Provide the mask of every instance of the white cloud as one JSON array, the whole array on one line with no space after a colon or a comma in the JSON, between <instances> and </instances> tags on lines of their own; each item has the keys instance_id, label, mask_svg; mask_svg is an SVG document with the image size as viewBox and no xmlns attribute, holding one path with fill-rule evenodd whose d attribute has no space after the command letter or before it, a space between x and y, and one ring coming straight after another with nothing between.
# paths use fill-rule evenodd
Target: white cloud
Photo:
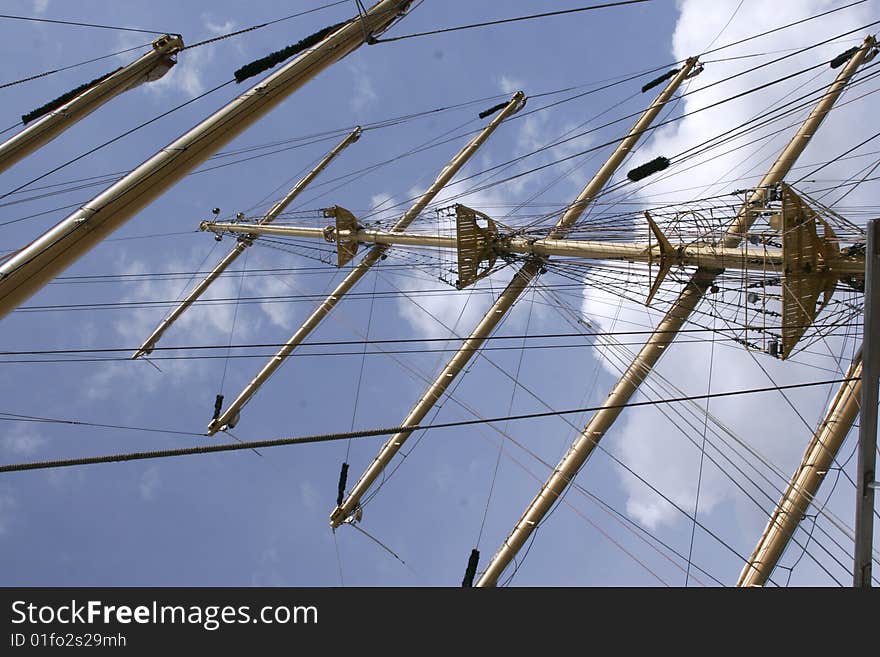
<instances>
[{"instance_id":1,"label":"white cloud","mask_svg":"<svg viewBox=\"0 0 880 657\"><path fill-rule=\"evenodd\" d=\"M33 10L35 14L40 15L45 13L49 5L50 0L34 0L33 5Z\"/></svg>"},{"instance_id":2,"label":"white cloud","mask_svg":"<svg viewBox=\"0 0 880 657\"><path fill-rule=\"evenodd\" d=\"M170 91L182 92L189 97L195 97L207 89L204 79L206 69L213 57L211 49L207 48L200 49L188 50L180 54L178 62L171 70L158 80L144 86L151 92L160 96Z\"/></svg>"},{"instance_id":3,"label":"white cloud","mask_svg":"<svg viewBox=\"0 0 880 657\"><path fill-rule=\"evenodd\" d=\"M428 275L414 275L410 274L404 277L395 277L391 280L404 294L398 303L398 314L414 328L418 335L434 338L449 336L451 328L459 335L466 335L483 314L486 306L486 296L478 293L472 295L468 290L456 291L450 287L448 291L442 289L447 285ZM427 292L439 289L446 293ZM485 288L485 283L477 287Z\"/></svg>"},{"instance_id":4,"label":"white cloud","mask_svg":"<svg viewBox=\"0 0 880 657\"><path fill-rule=\"evenodd\" d=\"M524 83L516 79L506 75L503 75L499 80L499 86L503 93L510 94L523 90L525 87Z\"/></svg>"},{"instance_id":5,"label":"white cloud","mask_svg":"<svg viewBox=\"0 0 880 657\"><path fill-rule=\"evenodd\" d=\"M161 482L159 475L159 470L157 466L152 466L145 470L142 474L139 481L138 487L141 498L145 501L150 501L154 500Z\"/></svg>"},{"instance_id":6,"label":"white cloud","mask_svg":"<svg viewBox=\"0 0 880 657\"><path fill-rule=\"evenodd\" d=\"M659 418L655 412L626 411L604 445L689 513L693 510L700 451L677 431L673 423ZM646 207L682 197L681 188L695 188L685 194L700 197L732 191L731 179L746 176L734 185L741 188L756 183L795 130L791 128L770 142L749 143L755 135L725 146L724 151L742 143L748 147L725 157L713 151L701 158L699 166L682 175L650 179L643 196ZM658 130L640 151L634 164L645 162L660 154L671 158L702 141L752 118L775 102L785 103L797 95L828 85L835 73L824 67L821 75L798 92L794 90L807 76L705 111ZM760 397L744 397L713 404L711 410L723 416L748 441L789 473L799 459L812 429L801 421L778 395ZM793 363L781 363L760 354L751 355L741 348L717 348L714 355L714 390L746 388L769 384L755 358L778 383L810 376ZM718 1L708 13L703 1L683 0L673 42L674 59L682 59L705 48L735 10L739 0ZM682 112L691 112L838 54L851 44L836 43L684 98ZM832 112L800 161L804 163L825 161L864 138L858 127L868 125L875 110L866 101ZM812 0L796 3L756 4L732 22L718 43L734 42L755 32L754 25L781 25L825 10L835 4L824 0ZM680 339L661 360L657 370L695 394L705 393L710 346L682 345ZM801 47L868 22L867 9L857 8L772 36L772 50ZM621 470L621 482L628 496L627 510L648 528L672 524L683 517L646 486ZM705 463L700 496L700 513L707 513L726 500L735 501L744 497L713 465ZM620 302L607 292L585 288L582 311L609 331ZM704 72L690 83L691 91L754 65L735 62L707 64ZM626 302L618 316L617 331L656 322L657 313L649 323L645 310ZM807 424L813 426L824 411L824 390L801 398L799 406ZM769 42L755 42L746 53L769 48ZM793 117L766 132L803 119ZM617 369L604 363L609 372L617 376ZM864 35L854 34L853 45ZM828 178L845 177L829 173Z\"/></svg>"},{"instance_id":7,"label":"white cloud","mask_svg":"<svg viewBox=\"0 0 880 657\"><path fill-rule=\"evenodd\" d=\"M235 315L234 340L246 341L259 327L260 319L247 312L235 313L235 304L224 300L235 299L239 294L239 277L230 274L215 281L198 303L187 310L167 331L160 342L162 346L201 344L227 344ZM210 367L207 363L182 360L165 360L158 363L161 373L145 362L119 362L107 363L85 381L82 390L86 398L94 400L108 398L123 383L141 390L154 391L161 385L186 385ZM148 337L174 306L136 308L122 315L112 324L121 341L139 343ZM182 299L197 282L162 279L145 279L130 286L119 300L123 302L170 301ZM116 271L121 274L142 274L154 270L147 262L122 253ZM205 253L194 250L190 261L175 259L167 262L168 271L187 271L193 268L192 262L201 260ZM228 247L228 239L215 252L218 260ZM217 260L209 260L211 268ZM202 303L217 299L218 303Z\"/></svg>"},{"instance_id":8,"label":"white cloud","mask_svg":"<svg viewBox=\"0 0 880 657\"><path fill-rule=\"evenodd\" d=\"M300 499L303 506L310 510L316 510L322 502L321 496L314 484L310 481L306 480L301 482L299 486L300 490Z\"/></svg>"},{"instance_id":9,"label":"white cloud","mask_svg":"<svg viewBox=\"0 0 880 657\"><path fill-rule=\"evenodd\" d=\"M260 308L273 325L289 331L293 329L293 324L296 316L293 304L282 302L267 301L259 304ZM259 281L258 294L266 296L279 296L295 294L295 288L284 279L280 277L261 277ZM247 286L249 290L253 290L252 286Z\"/></svg>"},{"instance_id":10,"label":"white cloud","mask_svg":"<svg viewBox=\"0 0 880 657\"><path fill-rule=\"evenodd\" d=\"M228 20L222 23L215 22L208 18L204 18L204 24L207 30L216 35L223 35L231 32L236 28L237 24L234 20Z\"/></svg>"},{"instance_id":11,"label":"white cloud","mask_svg":"<svg viewBox=\"0 0 880 657\"><path fill-rule=\"evenodd\" d=\"M353 84L353 89L350 104L353 111L359 112L375 104L378 99L378 95L375 89L371 78L368 73L368 69L356 60L351 60L348 67L354 79Z\"/></svg>"},{"instance_id":12,"label":"white cloud","mask_svg":"<svg viewBox=\"0 0 880 657\"><path fill-rule=\"evenodd\" d=\"M251 576L251 581L253 586L283 586L287 584L286 579L281 571L281 558L277 547L271 546L264 549L260 554L259 559L254 571Z\"/></svg>"},{"instance_id":13,"label":"white cloud","mask_svg":"<svg viewBox=\"0 0 880 657\"><path fill-rule=\"evenodd\" d=\"M0 536L8 534L10 526L13 520L14 512L18 505L12 495L6 492L0 491Z\"/></svg>"},{"instance_id":14,"label":"white cloud","mask_svg":"<svg viewBox=\"0 0 880 657\"><path fill-rule=\"evenodd\" d=\"M238 297L240 280L237 275L225 275L216 280L195 305L188 309L167 332L163 340L170 342L175 339L183 341L228 338L235 313L235 304L224 301ZM153 279L140 282L130 288L130 291L120 301L169 300L181 299L190 291L197 281L189 281ZM152 308L143 309L128 314L114 324L119 336L148 336L156 326L160 318L172 310L170 306L159 310ZM142 274L152 270L146 261L131 259L120 266L120 274ZM251 332L252 326L240 313L236 319L236 335L240 337ZM188 271L193 265L178 259L166 263L169 271ZM232 243L226 240L215 251L218 261ZM208 302L213 300L225 300L216 304ZM215 261L209 258L212 267Z\"/></svg>"},{"instance_id":15,"label":"white cloud","mask_svg":"<svg viewBox=\"0 0 880 657\"><path fill-rule=\"evenodd\" d=\"M384 220L392 219L391 214L401 215L403 213L400 208L393 208L394 201L394 197L387 193L382 192L372 196L370 202L370 212L379 214Z\"/></svg>"},{"instance_id":16,"label":"white cloud","mask_svg":"<svg viewBox=\"0 0 880 657\"><path fill-rule=\"evenodd\" d=\"M7 429L0 440L5 450L13 454L32 454L38 450L46 441L30 424L22 422L17 422Z\"/></svg>"}]
</instances>

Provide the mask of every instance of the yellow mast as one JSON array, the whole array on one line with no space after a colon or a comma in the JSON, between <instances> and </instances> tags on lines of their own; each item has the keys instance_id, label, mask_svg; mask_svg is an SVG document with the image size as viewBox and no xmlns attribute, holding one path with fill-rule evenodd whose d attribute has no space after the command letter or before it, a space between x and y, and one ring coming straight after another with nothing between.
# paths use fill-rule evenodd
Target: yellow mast
<instances>
[{"instance_id":1,"label":"yellow mast","mask_svg":"<svg viewBox=\"0 0 880 657\"><path fill-rule=\"evenodd\" d=\"M143 83L161 79L175 64L174 55L185 46L180 36L166 34L152 41L152 50L128 65L83 91L67 102L33 122L20 132L0 145L0 173L58 136L64 131L118 95Z\"/></svg>"}]
</instances>

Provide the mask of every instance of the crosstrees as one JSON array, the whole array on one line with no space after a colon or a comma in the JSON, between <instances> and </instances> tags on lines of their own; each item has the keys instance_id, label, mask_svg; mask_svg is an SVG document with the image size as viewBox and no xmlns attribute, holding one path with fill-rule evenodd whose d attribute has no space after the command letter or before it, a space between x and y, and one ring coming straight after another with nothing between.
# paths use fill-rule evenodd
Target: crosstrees
<instances>
[{"instance_id":1,"label":"crosstrees","mask_svg":"<svg viewBox=\"0 0 880 657\"><path fill-rule=\"evenodd\" d=\"M521 238L492 234L488 230L477 234L460 231L458 236L418 233L403 233L364 228L339 230L331 226L324 228L292 226L275 226L205 221L199 227L217 234L258 235L264 234L291 237L302 237L335 241L344 252L352 242L405 246L456 249L459 255L459 289L479 280L477 266L487 257L520 255L547 258L555 256L650 264L658 259L657 252L667 248L668 266L751 271L769 274L785 274L787 265L784 250L767 248L758 253L751 253L738 248L716 246L708 244L678 242L664 247L651 242L620 243L598 240ZM861 276L864 272L864 258L859 255L841 258L839 254L816 265L812 274L820 274L819 281L836 277ZM798 338L809 328L816 313L804 313L783 321L783 335L787 330L800 332ZM813 281L817 276L798 271L797 280ZM495 240L487 246L486 240Z\"/></svg>"},{"instance_id":2,"label":"crosstrees","mask_svg":"<svg viewBox=\"0 0 880 657\"><path fill-rule=\"evenodd\" d=\"M402 424L404 426L416 425L424 418L531 282L544 268L543 259L533 258L522 266L465 342L418 401ZM683 81L691 72L698 61L691 57L644 113L633 128L558 221L548 236L552 239L562 239L605 185ZM330 526L337 527L358 511L362 496L379 476L411 434L411 430L396 433L389 439L342 504L337 506L331 513Z\"/></svg>"}]
</instances>

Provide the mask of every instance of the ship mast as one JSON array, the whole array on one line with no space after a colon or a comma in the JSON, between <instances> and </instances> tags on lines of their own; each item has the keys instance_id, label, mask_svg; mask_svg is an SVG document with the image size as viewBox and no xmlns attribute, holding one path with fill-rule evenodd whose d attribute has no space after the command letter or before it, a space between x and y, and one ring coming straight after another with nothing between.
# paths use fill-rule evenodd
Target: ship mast
<instances>
[{"instance_id":1,"label":"ship mast","mask_svg":"<svg viewBox=\"0 0 880 657\"><path fill-rule=\"evenodd\" d=\"M400 426L418 425L440 398L531 282L540 272L544 266L541 258L533 258L521 267L490 309L412 409ZM690 58L643 114L633 128L558 221L548 237L555 239L563 238L580 216L602 189L686 77L690 74L696 63L696 58ZM345 499L331 512L330 521L331 527L337 527L355 514L363 495L375 481L410 435L410 431L403 431L391 437Z\"/></svg>"},{"instance_id":2,"label":"ship mast","mask_svg":"<svg viewBox=\"0 0 880 657\"><path fill-rule=\"evenodd\" d=\"M333 291L304 322L301 326L223 412L209 423L208 433L213 434L227 427L234 427L238 420L242 408L294 350L319 324L332 310L344 295L353 288L380 259L384 258L387 247L378 245L370 250ZM393 231L402 231L410 225L505 119L523 107L526 98L522 92L517 92L490 123L464 147L459 152L442 170L434 182L405 214L394 224ZM342 208L332 210L337 220L337 227L357 228L357 220ZM353 257L353 251L344 258L340 256L340 266Z\"/></svg>"},{"instance_id":3,"label":"ship mast","mask_svg":"<svg viewBox=\"0 0 880 657\"><path fill-rule=\"evenodd\" d=\"M700 302L705 292L721 271L699 268L603 403L603 408L595 413L581 434L560 462L551 476L525 511L478 581L477 586L495 586L500 575L573 479L590 454L644 380ZM739 212L722 241L724 247L734 247L740 244L757 216L753 208L764 204L768 190L780 183L806 147L815 132L869 52L875 47L875 39L869 35L848 62Z\"/></svg>"},{"instance_id":4,"label":"ship mast","mask_svg":"<svg viewBox=\"0 0 880 657\"><path fill-rule=\"evenodd\" d=\"M380 0L367 11L341 25L276 72L268 76L173 142L20 251L0 266L0 318L5 316L47 283L210 156L323 70L363 45L372 35L381 33L407 11L413 0Z\"/></svg>"},{"instance_id":5,"label":"ship mast","mask_svg":"<svg viewBox=\"0 0 880 657\"><path fill-rule=\"evenodd\" d=\"M173 56L185 47L180 36L166 34L152 41L152 50L131 63L92 85L67 102L52 110L0 145L0 174L31 153L57 137L64 131L118 95L143 83L157 80L164 76L176 63Z\"/></svg>"}]
</instances>

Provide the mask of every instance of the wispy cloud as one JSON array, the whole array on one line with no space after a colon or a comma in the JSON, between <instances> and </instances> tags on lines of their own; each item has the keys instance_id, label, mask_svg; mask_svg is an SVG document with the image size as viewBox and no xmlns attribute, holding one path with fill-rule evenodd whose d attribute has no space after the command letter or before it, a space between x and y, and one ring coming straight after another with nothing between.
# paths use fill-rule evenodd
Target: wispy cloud
<instances>
[{"instance_id":1,"label":"wispy cloud","mask_svg":"<svg viewBox=\"0 0 880 657\"><path fill-rule=\"evenodd\" d=\"M187 385L207 371L206 363L183 360L164 360L160 365L162 372L157 371L145 362L121 362L107 363L85 381L82 390L86 398L93 400L108 398L123 382L139 390L154 391L161 385ZM235 315L235 338L245 339L257 329L260 320L242 312L236 316L234 303L224 301L193 306L185 312L163 337L164 344L196 344L205 343L224 344L228 342ZM141 341L151 334L161 320L173 307L159 307L137 308L123 315L112 324L120 339ZM179 299L196 283L161 279L140 281L130 287L119 301L169 301ZM239 278L231 277L220 277L200 299L205 302L233 299L239 295ZM116 270L122 274L142 274L153 270L147 262L122 253ZM205 256L194 251L191 262L180 258L167 262L170 271L186 271L193 268L192 262Z\"/></svg>"},{"instance_id":2,"label":"wispy cloud","mask_svg":"<svg viewBox=\"0 0 880 657\"><path fill-rule=\"evenodd\" d=\"M49 6L50 0L34 0L33 5L33 10L35 14L41 15L45 13Z\"/></svg>"},{"instance_id":3,"label":"wispy cloud","mask_svg":"<svg viewBox=\"0 0 880 657\"><path fill-rule=\"evenodd\" d=\"M13 520L15 510L18 506L16 500L10 493L0 490L0 536L8 534Z\"/></svg>"},{"instance_id":4,"label":"wispy cloud","mask_svg":"<svg viewBox=\"0 0 880 657\"><path fill-rule=\"evenodd\" d=\"M320 494L314 484L310 481L306 480L301 482L299 486L300 490L300 500L304 507L310 510L314 510L318 508L322 501Z\"/></svg>"},{"instance_id":5,"label":"wispy cloud","mask_svg":"<svg viewBox=\"0 0 880 657\"><path fill-rule=\"evenodd\" d=\"M614 433L602 445L613 450L625 463L689 513L693 511L701 451L679 431L680 421L665 421L655 411L625 411ZM743 148L726 156L710 151L687 173L649 179L641 196L647 207L682 198L682 187L694 198L727 192L756 182L794 132L793 126L772 140L758 141L753 134L725 146L725 151L740 143ZM712 390L754 387L755 381L789 382L797 373L795 363L785 365L761 355L750 355L740 347L702 345L676 345L660 360L657 370L692 394L706 393L709 362L717 374ZM823 389L802 419L777 399L739 398L713 404L711 409L744 433L751 445L788 469L799 458L813 425L824 409L820 401ZM766 109L772 103L784 103L805 80L797 78L762 95L753 94L694 115L657 131L638 152L638 164L660 155L671 157L701 143L708 137L745 122ZM676 111L689 113L836 55L849 45L836 43L687 96ZM708 41L720 31L739 3L735 0L716 2L707 14L704 1L683 0L673 42L673 57L683 59L706 48ZM831 160L845 145L859 142L858 126L866 125L871 108L863 102L831 114L805 154L803 162ZM587 287L581 310L606 330L640 329L657 324L658 313L623 302L606 292ZM719 43L733 42L754 33L754 25L784 24L820 12L831 5L824 0L808 0L797 3L758 4L730 24ZM627 496L627 511L646 527L655 528L681 521L684 516L638 479L621 469L620 479ZM795 49L851 29L870 20L861 7L772 36L772 50ZM725 501L736 502L744 496L716 466L706 461L700 491L700 513L707 513ZM707 64L704 72L689 83L691 92L753 65L736 61ZM616 350L617 366L610 365L614 352L603 363L615 379L633 357ZM803 93L829 84L834 73L825 68L822 76L797 93ZM800 121L796 116L766 132ZM709 423L709 442L720 443ZM766 45L758 41L752 48L758 51ZM829 178L846 177L828 173ZM784 486L782 478L773 484Z\"/></svg>"},{"instance_id":6,"label":"wispy cloud","mask_svg":"<svg viewBox=\"0 0 880 657\"><path fill-rule=\"evenodd\" d=\"M145 501L151 501L155 499L161 482L159 474L159 468L156 466L152 466L145 470L142 474L139 481L138 487L141 498Z\"/></svg>"},{"instance_id":7,"label":"wispy cloud","mask_svg":"<svg viewBox=\"0 0 880 657\"><path fill-rule=\"evenodd\" d=\"M271 546L264 549L260 555L258 561L255 565L255 569L251 576L251 582L253 586L283 586L288 583L281 571L281 565L282 561L277 547Z\"/></svg>"},{"instance_id":8,"label":"wispy cloud","mask_svg":"<svg viewBox=\"0 0 880 657\"><path fill-rule=\"evenodd\" d=\"M11 427L7 427L0 441L6 451L10 453L19 455L35 453L46 441L38 432L34 430L33 425L22 422L16 422Z\"/></svg>"},{"instance_id":9,"label":"wispy cloud","mask_svg":"<svg viewBox=\"0 0 880 657\"><path fill-rule=\"evenodd\" d=\"M524 83L510 76L502 75L498 81L499 87L503 93L510 94L523 90L525 86Z\"/></svg>"},{"instance_id":10,"label":"wispy cloud","mask_svg":"<svg viewBox=\"0 0 880 657\"><path fill-rule=\"evenodd\" d=\"M378 94L375 89L372 79L369 75L367 67L363 65L356 60L351 60L348 66L350 72L353 77L353 87L350 101L350 105L353 111L358 112L362 111L375 104L378 99Z\"/></svg>"},{"instance_id":11,"label":"wispy cloud","mask_svg":"<svg viewBox=\"0 0 880 657\"><path fill-rule=\"evenodd\" d=\"M232 20L228 20L222 23L215 22L209 18L204 18L204 25L208 31L216 35L221 35L229 33L235 30L237 23Z\"/></svg>"}]
</instances>

